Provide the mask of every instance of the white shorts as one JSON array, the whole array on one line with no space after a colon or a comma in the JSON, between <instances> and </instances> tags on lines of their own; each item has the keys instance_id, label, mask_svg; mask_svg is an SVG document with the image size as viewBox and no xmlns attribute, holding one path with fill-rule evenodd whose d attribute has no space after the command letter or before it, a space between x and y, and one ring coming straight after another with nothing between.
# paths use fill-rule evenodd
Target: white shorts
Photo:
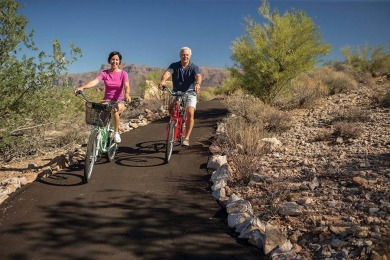
<instances>
[{"instance_id":1,"label":"white shorts","mask_svg":"<svg viewBox=\"0 0 390 260\"><path fill-rule=\"evenodd\" d=\"M197 95L191 95L193 94L189 95L188 95L187 99L187 103L186 106L189 107L194 107L192 108L196 109L197 99Z\"/></svg>"}]
</instances>

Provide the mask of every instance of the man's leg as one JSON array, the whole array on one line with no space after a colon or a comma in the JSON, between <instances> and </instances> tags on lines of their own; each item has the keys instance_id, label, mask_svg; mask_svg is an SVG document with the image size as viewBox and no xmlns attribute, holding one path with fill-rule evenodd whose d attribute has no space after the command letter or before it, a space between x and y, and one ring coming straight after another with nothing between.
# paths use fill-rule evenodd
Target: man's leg
<instances>
[{"instance_id":1,"label":"man's leg","mask_svg":"<svg viewBox=\"0 0 390 260\"><path fill-rule=\"evenodd\" d=\"M189 95L187 101L187 107L186 112L187 116L186 129L186 135L185 139L183 143L184 146L189 146L189 141L192 131L194 124L194 116L196 108L197 100L197 96L191 95Z\"/></svg>"},{"instance_id":2,"label":"man's leg","mask_svg":"<svg viewBox=\"0 0 390 260\"><path fill-rule=\"evenodd\" d=\"M192 107L188 107L186 112L187 114L186 131L186 135L185 140L189 140L190 138L191 133L194 125L194 115L195 109Z\"/></svg>"}]
</instances>

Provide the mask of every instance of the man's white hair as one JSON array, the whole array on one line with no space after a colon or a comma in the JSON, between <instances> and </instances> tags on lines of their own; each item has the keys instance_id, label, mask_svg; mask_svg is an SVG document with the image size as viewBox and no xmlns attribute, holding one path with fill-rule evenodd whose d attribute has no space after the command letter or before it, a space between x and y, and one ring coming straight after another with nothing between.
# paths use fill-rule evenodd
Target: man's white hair
<instances>
[{"instance_id":1,"label":"man's white hair","mask_svg":"<svg viewBox=\"0 0 390 260\"><path fill-rule=\"evenodd\" d=\"M179 56L181 56L181 55L184 50L188 50L189 52L190 57L192 54L192 52L190 48L188 47L183 47L180 49Z\"/></svg>"}]
</instances>

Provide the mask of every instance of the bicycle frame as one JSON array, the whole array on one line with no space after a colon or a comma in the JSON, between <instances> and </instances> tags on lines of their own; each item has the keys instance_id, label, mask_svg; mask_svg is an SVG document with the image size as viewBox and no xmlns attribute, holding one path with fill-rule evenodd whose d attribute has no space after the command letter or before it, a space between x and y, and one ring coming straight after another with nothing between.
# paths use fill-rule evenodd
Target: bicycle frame
<instances>
[{"instance_id":1,"label":"bicycle frame","mask_svg":"<svg viewBox=\"0 0 390 260\"><path fill-rule=\"evenodd\" d=\"M93 128L90 132L88 140L92 137L92 133L96 131L98 133L97 138L98 141L97 150L98 151L97 156L99 156L103 154L108 152L115 144L114 142L109 142L111 141L114 130L111 126L111 121L110 119L110 123L103 127L99 126L96 123Z\"/></svg>"},{"instance_id":2,"label":"bicycle frame","mask_svg":"<svg viewBox=\"0 0 390 260\"><path fill-rule=\"evenodd\" d=\"M171 96L175 97L173 107L173 112L167 125L166 132L167 130L166 139L166 149L165 162L168 163L171 157L174 143L179 141L181 145L184 141L186 134L187 111L186 113L187 106L187 102L188 96L192 92L174 92L164 86L162 90L168 90Z\"/></svg>"},{"instance_id":3,"label":"bicycle frame","mask_svg":"<svg viewBox=\"0 0 390 260\"><path fill-rule=\"evenodd\" d=\"M173 113L170 118L170 122L175 122L174 140L183 139L185 137L186 133L182 127L182 126L186 124L187 119L186 114L186 103L183 96L175 96L175 99L173 109ZM167 141L168 139L169 131L167 131L167 136L166 134ZM170 125L168 124L167 128Z\"/></svg>"},{"instance_id":4,"label":"bicycle frame","mask_svg":"<svg viewBox=\"0 0 390 260\"><path fill-rule=\"evenodd\" d=\"M84 173L85 181L88 182L92 174L93 167L98 158L102 155L106 154L109 161L113 160L115 156L118 144L113 141L114 130L111 126L112 112L112 107L116 105L116 103L107 105L105 109L101 110L101 104L95 103L91 103L85 96L83 92L79 92L75 94L80 94L85 102L91 104L91 109L94 108L99 107L96 118L94 118L93 127L91 130L88 138L87 149L85 157L85 164ZM108 123L103 122L101 116L103 112L107 112L110 111L107 118ZM89 116L86 123L91 124Z\"/></svg>"}]
</instances>

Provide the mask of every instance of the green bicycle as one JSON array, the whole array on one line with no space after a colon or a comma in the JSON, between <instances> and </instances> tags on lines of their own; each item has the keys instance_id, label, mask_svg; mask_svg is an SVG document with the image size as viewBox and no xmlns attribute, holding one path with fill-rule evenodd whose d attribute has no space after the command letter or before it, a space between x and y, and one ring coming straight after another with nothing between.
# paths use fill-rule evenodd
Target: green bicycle
<instances>
[{"instance_id":1,"label":"green bicycle","mask_svg":"<svg viewBox=\"0 0 390 260\"><path fill-rule=\"evenodd\" d=\"M86 182L89 182L91 177L93 168L95 163L102 155L106 155L106 157L110 162L114 160L118 146L118 144L114 142L114 130L111 121L111 115L113 107L118 103L118 101L113 103L100 103L90 102L82 91L78 91L75 95L80 95L85 102L86 114L86 123L94 126L91 130L89 134L85 158L84 177ZM135 99L128 105L136 108L139 104L139 100Z\"/></svg>"}]
</instances>

